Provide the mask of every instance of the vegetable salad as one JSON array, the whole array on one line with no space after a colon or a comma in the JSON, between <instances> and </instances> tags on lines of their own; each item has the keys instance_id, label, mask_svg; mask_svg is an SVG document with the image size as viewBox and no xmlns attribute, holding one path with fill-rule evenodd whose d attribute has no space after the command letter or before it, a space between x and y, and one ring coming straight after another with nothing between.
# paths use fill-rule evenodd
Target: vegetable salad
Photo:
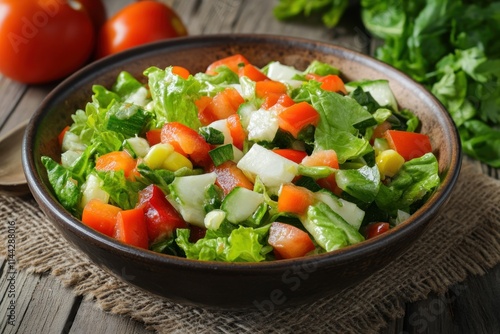
<instances>
[{"instance_id":1,"label":"vegetable salad","mask_svg":"<svg viewBox=\"0 0 500 334\"><path fill-rule=\"evenodd\" d=\"M428 136L419 132L420 120L409 110L400 108L386 80L367 80L345 83L338 68L315 60L303 71L274 61L259 69L240 53L211 63L205 71L193 74L181 66L151 67L144 71L146 85L126 71L120 73L112 87L94 86L90 102L72 115L73 122L58 135L62 153L59 162L45 155L42 160L54 191L61 204L84 224L124 243L158 252L202 260L237 262L254 262L292 258L333 251L382 234L406 219L425 202L439 184L438 164Z\"/></svg>"}]
</instances>

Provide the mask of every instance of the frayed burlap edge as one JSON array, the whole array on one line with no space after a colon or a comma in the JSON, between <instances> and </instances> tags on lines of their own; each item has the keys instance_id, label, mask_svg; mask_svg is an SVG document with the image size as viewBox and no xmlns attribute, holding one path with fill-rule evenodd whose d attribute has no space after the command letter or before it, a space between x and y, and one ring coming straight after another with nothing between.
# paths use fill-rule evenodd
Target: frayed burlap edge
<instances>
[{"instance_id":1,"label":"frayed burlap edge","mask_svg":"<svg viewBox=\"0 0 500 334\"><path fill-rule=\"evenodd\" d=\"M75 294L94 300L99 307L105 311L130 317L161 333L189 332L206 333L223 332L253 333L257 332L276 333L296 331L339 333L376 333L392 319L404 316L404 303L424 299L431 293L442 294L451 286L462 281L469 275L479 275L500 262L500 208L496 207L500 200L500 182L481 173L470 163L465 160L459 181L448 204L412 248L389 266L381 270L365 281L332 297L325 298L314 303L272 312L222 312L178 305L130 286L92 264L85 255L69 246L46 218L33 200L0 197L0 234L5 240L6 220L16 220L16 259L19 269L35 274L49 273L58 278L63 284L72 288ZM7 256L3 247L1 256Z\"/></svg>"}]
</instances>

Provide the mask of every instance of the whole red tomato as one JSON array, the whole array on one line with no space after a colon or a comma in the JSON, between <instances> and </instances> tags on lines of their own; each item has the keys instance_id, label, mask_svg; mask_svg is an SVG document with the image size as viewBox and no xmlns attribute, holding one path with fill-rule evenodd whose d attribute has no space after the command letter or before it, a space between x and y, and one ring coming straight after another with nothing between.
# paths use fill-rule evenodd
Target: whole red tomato
<instances>
[{"instance_id":1,"label":"whole red tomato","mask_svg":"<svg viewBox=\"0 0 500 334\"><path fill-rule=\"evenodd\" d=\"M106 22L107 18L106 8L101 0L76 0L81 3L90 17L96 30L96 34L100 30L101 26Z\"/></svg>"},{"instance_id":2,"label":"whole red tomato","mask_svg":"<svg viewBox=\"0 0 500 334\"><path fill-rule=\"evenodd\" d=\"M102 57L139 45L159 40L187 35L187 31L183 23L175 11L166 5L159 2L146 0L133 3L125 7L108 20L101 29L98 37L97 56Z\"/></svg>"},{"instance_id":3,"label":"whole red tomato","mask_svg":"<svg viewBox=\"0 0 500 334\"><path fill-rule=\"evenodd\" d=\"M25 83L45 83L60 79L70 74L79 68L89 59L95 44L94 28L91 20L81 4L77 1L57 0L0 0L0 72L13 79Z\"/></svg>"}]
</instances>

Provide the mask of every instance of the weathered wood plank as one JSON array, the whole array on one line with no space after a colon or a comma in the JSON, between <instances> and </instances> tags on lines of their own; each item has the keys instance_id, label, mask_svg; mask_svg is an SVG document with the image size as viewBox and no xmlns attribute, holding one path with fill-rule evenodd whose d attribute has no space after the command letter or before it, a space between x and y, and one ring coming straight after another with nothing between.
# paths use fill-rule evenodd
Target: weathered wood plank
<instances>
[{"instance_id":1,"label":"weathered wood plank","mask_svg":"<svg viewBox=\"0 0 500 334\"><path fill-rule=\"evenodd\" d=\"M2 314L0 330L3 334L13 333L59 333L63 330L74 303L75 299L74 295L57 281L53 277L28 274L24 271L17 272L13 272L6 266L2 272L0 284L0 290L2 294L0 309L10 311L15 317L12 323L9 323L6 313ZM10 310L9 305L13 305Z\"/></svg>"},{"instance_id":2,"label":"weathered wood plank","mask_svg":"<svg viewBox=\"0 0 500 334\"><path fill-rule=\"evenodd\" d=\"M80 306L76 316L70 327L69 334L105 333L136 334L151 334L149 330L145 329L143 324L128 318L117 315L105 313L96 306L93 301L83 301Z\"/></svg>"},{"instance_id":3,"label":"weathered wood plank","mask_svg":"<svg viewBox=\"0 0 500 334\"><path fill-rule=\"evenodd\" d=\"M27 88L22 99L18 103L12 112L10 116L6 121L4 127L7 129L11 129L20 123L24 121L29 119L35 112L40 105L42 101L47 95L53 87L52 85L48 86L44 86L32 87Z\"/></svg>"},{"instance_id":4,"label":"weathered wood plank","mask_svg":"<svg viewBox=\"0 0 500 334\"><path fill-rule=\"evenodd\" d=\"M11 114L13 110L19 101L22 97L26 89L26 86L22 84L5 77L0 74L0 92L2 92L0 99L0 133L10 130L4 125Z\"/></svg>"}]
</instances>

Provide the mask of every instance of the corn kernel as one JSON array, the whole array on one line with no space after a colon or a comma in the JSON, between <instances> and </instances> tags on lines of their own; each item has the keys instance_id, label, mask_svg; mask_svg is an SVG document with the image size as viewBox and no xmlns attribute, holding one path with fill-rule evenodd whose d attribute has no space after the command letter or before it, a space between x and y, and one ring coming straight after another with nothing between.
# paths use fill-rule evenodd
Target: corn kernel
<instances>
[{"instance_id":1,"label":"corn kernel","mask_svg":"<svg viewBox=\"0 0 500 334\"><path fill-rule=\"evenodd\" d=\"M154 169L162 168L163 163L167 158L174 150L172 146L168 144L159 143L154 145L150 148L143 161L149 168Z\"/></svg>"},{"instance_id":2,"label":"corn kernel","mask_svg":"<svg viewBox=\"0 0 500 334\"><path fill-rule=\"evenodd\" d=\"M163 168L171 171L175 171L181 168L186 167L190 169L194 168L190 160L183 155L175 151L172 151L166 158L163 162L161 166L161 168Z\"/></svg>"},{"instance_id":3,"label":"corn kernel","mask_svg":"<svg viewBox=\"0 0 500 334\"><path fill-rule=\"evenodd\" d=\"M376 158L376 163L378 168L380 172L383 176L391 177L397 174L400 169L403 165L405 161L403 157L398 153L394 150L391 149L380 152Z\"/></svg>"}]
</instances>

